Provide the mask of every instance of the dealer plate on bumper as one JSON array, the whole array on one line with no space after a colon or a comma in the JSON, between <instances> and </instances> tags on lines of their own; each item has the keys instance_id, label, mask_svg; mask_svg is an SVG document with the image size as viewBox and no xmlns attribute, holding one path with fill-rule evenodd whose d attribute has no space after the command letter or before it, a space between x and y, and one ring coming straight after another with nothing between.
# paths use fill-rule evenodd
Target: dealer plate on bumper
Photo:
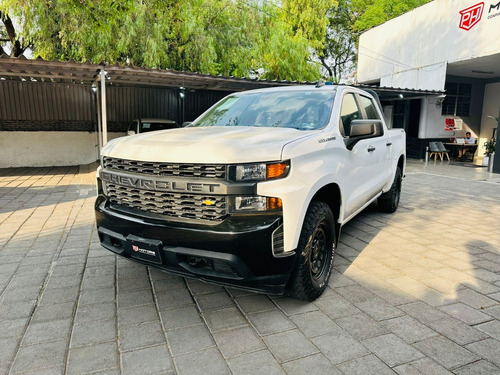
<instances>
[{"instance_id":1,"label":"dealer plate on bumper","mask_svg":"<svg viewBox=\"0 0 500 375\"><path fill-rule=\"evenodd\" d=\"M162 244L161 240L154 240L146 239L132 235L128 235L126 238L126 241L129 254L134 258L158 264L162 264L161 252Z\"/></svg>"}]
</instances>

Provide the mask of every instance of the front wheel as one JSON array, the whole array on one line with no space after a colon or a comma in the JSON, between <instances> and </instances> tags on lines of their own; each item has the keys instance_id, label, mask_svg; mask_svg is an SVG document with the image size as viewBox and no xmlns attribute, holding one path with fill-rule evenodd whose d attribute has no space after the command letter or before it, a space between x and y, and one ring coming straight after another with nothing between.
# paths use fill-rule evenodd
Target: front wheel
<instances>
[{"instance_id":1,"label":"front wheel","mask_svg":"<svg viewBox=\"0 0 500 375\"><path fill-rule=\"evenodd\" d=\"M401 169L397 166L395 177L392 185L389 191L381 195L378 199L378 204L380 209L385 212L390 213L394 213L397 209L399 204L402 182L402 174Z\"/></svg>"},{"instance_id":2,"label":"front wheel","mask_svg":"<svg viewBox=\"0 0 500 375\"><path fill-rule=\"evenodd\" d=\"M336 243L335 220L332 212L328 205L322 202L313 201L309 207L305 218L299 241L296 258L296 262L287 287L287 295L305 300L312 301L319 297L326 288L332 269Z\"/></svg>"}]
</instances>

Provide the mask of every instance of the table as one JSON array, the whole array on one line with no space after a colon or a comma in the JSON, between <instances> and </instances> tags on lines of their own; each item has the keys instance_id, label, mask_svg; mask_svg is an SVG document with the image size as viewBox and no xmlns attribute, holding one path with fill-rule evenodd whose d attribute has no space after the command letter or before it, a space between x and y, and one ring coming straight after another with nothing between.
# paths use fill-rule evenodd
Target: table
<instances>
[{"instance_id":1,"label":"table","mask_svg":"<svg viewBox=\"0 0 500 375\"><path fill-rule=\"evenodd\" d=\"M464 155L466 150L469 148L477 148L477 144L471 144L463 143L465 144L456 143L452 143L448 142L443 144L447 147L451 147L452 149L452 155L454 159L460 160L456 154ZM460 152L455 152L456 150L460 150Z\"/></svg>"}]
</instances>

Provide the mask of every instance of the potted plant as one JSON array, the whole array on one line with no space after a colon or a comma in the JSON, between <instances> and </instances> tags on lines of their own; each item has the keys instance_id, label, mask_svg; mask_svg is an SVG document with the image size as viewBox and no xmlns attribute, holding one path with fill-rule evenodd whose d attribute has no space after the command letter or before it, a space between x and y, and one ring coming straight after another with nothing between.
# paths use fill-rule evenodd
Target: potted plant
<instances>
[{"instance_id":1,"label":"potted plant","mask_svg":"<svg viewBox=\"0 0 500 375\"><path fill-rule=\"evenodd\" d=\"M483 144L485 149L482 165L485 166L487 166L489 161L490 155L495 152L495 145L496 143L494 138L492 138Z\"/></svg>"}]
</instances>

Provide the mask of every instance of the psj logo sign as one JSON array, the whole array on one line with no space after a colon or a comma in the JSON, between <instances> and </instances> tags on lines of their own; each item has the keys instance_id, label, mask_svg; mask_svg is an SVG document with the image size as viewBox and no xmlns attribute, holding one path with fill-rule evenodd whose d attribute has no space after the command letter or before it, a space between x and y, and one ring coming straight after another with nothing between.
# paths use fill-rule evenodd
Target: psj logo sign
<instances>
[{"instance_id":1,"label":"psj logo sign","mask_svg":"<svg viewBox=\"0 0 500 375\"><path fill-rule=\"evenodd\" d=\"M461 17L459 25L460 29L469 30L481 20L482 15L484 7L484 1L475 5L460 11Z\"/></svg>"}]
</instances>

